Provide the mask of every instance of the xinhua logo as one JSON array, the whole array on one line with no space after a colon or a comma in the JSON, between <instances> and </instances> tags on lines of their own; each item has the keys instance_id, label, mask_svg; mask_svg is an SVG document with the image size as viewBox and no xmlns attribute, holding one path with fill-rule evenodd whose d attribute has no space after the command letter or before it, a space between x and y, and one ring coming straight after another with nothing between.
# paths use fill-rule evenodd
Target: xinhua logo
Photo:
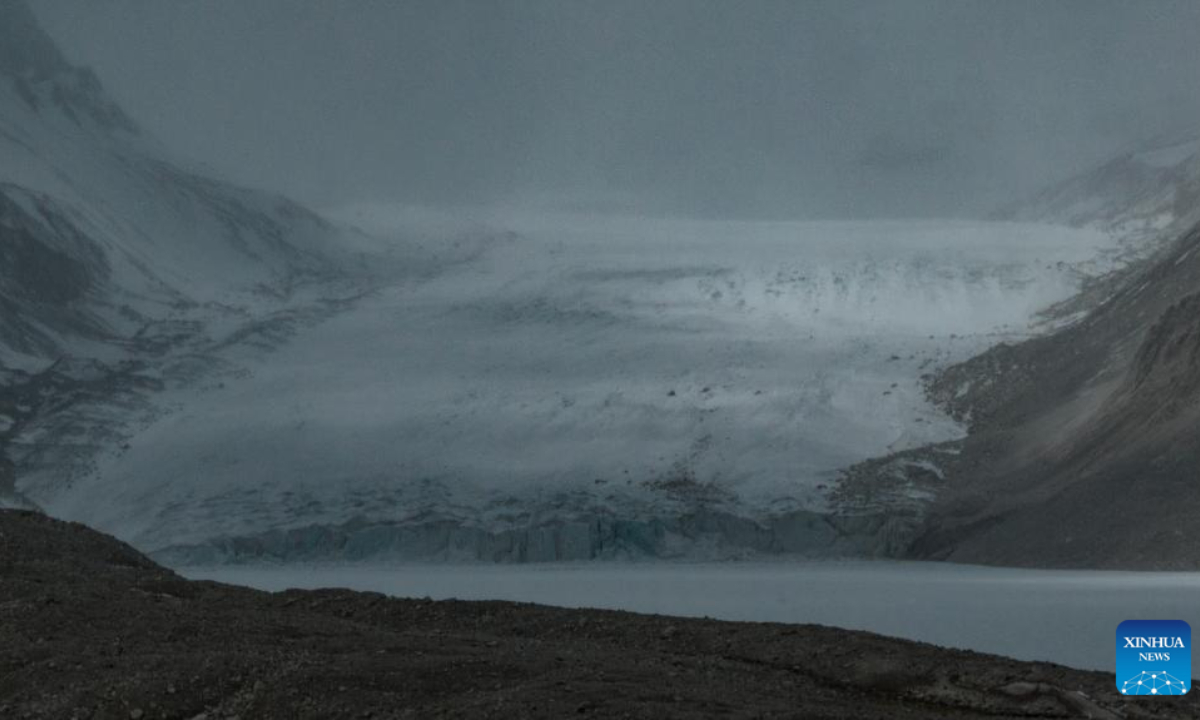
<instances>
[{"instance_id":1,"label":"xinhua logo","mask_svg":"<svg viewBox=\"0 0 1200 720\"><path fill-rule=\"evenodd\" d=\"M1119 625L1116 632L1116 684L1120 693L1127 695L1182 695L1189 692L1191 685L1191 630L1188 623L1178 620L1128 620Z\"/></svg>"}]
</instances>

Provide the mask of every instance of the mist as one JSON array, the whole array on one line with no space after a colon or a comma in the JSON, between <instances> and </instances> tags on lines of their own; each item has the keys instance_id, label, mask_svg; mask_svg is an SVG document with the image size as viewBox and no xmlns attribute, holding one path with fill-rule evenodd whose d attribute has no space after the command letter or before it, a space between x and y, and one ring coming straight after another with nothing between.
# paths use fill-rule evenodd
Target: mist
<instances>
[{"instance_id":1,"label":"mist","mask_svg":"<svg viewBox=\"0 0 1200 720\"><path fill-rule=\"evenodd\" d=\"M1192 83L1200 64L1194 29L1200 25L1200 6L1192 2L781 2L728 3L705 0L581 2L547 1L332 2L312 0L216 0L200 2L38 0L34 10L72 61L94 67L118 101L166 146L240 183L280 190L321 208L361 200L457 205L482 203L713 217L774 218L973 217L1151 138L1187 132L1198 125L1200 101Z\"/></svg>"},{"instance_id":2,"label":"mist","mask_svg":"<svg viewBox=\"0 0 1200 720\"><path fill-rule=\"evenodd\" d=\"M0 609L0 688L0 715L27 717L625 717L1137 716L1134 695L1183 695L1195 690L1190 649L1200 578L1200 433L1200 2L1167 0L0 0ZM1159 706L1155 717L1197 716L1194 705Z\"/></svg>"}]
</instances>

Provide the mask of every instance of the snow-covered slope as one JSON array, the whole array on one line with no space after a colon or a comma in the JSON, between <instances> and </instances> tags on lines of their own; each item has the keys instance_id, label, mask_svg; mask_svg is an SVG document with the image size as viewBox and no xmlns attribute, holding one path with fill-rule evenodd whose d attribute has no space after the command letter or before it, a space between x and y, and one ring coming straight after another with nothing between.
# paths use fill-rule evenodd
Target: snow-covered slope
<instances>
[{"instance_id":1,"label":"snow-covered slope","mask_svg":"<svg viewBox=\"0 0 1200 720\"><path fill-rule=\"evenodd\" d=\"M114 441L136 405L158 386L198 370L205 353L246 327L281 312L296 312L298 292L313 280L341 276L352 264L334 240L336 230L316 215L280 197L238 188L196 174L175 160L111 101L92 72L68 64L22 0L0 0L0 503L22 503L14 487L31 482L36 469L45 469L64 483L98 449ZM187 373L179 370L184 357L192 357ZM85 399L91 410L77 408Z\"/></svg>"},{"instance_id":2,"label":"snow-covered slope","mask_svg":"<svg viewBox=\"0 0 1200 720\"><path fill-rule=\"evenodd\" d=\"M332 229L316 216L283 199L231 187L180 168L107 97L91 72L70 66L40 29L23 1L0 1L0 273L0 303L8 320L0 334L0 363L22 366L80 351L79 341L126 337L150 319L161 317L171 309L199 303L243 304L251 293L284 294L299 277L328 272L333 256L327 245Z\"/></svg>"},{"instance_id":3,"label":"snow-covered slope","mask_svg":"<svg viewBox=\"0 0 1200 720\"><path fill-rule=\"evenodd\" d=\"M1092 170L1047 189L1031 199L1004 209L998 213L998 219L1052 223L1097 229L1121 240L1123 251L1135 257L1144 257L1165 242L1176 237L1200 219L1200 134L1156 139L1117 157Z\"/></svg>"},{"instance_id":4,"label":"snow-covered slope","mask_svg":"<svg viewBox=\"0 0 1200 720\"><path fill-rule=\"evenodd\" d=\"M433 255L453 256L460 263L417 286L394 286L298 337L249 376L166 395L178 409L110 455L68 495L38 499L54 512L110 531L177 562L250 555L306 559L385 555L523 560L641 555L728 555L754 550L835 553L877 552L888 542L884 516L832 519L826 493L841 467L876 454L961 437L961 427L926 403L920 376L1005 338L1026 337L1038 309L1070 294L1106 238L1091 231L997 223L730 223L513 215L415 225L408 210L395 214L402 236L425 235ZM393 225L383 210L360 208L343 216L378 232Z\"/></svg>"}]
</instances>

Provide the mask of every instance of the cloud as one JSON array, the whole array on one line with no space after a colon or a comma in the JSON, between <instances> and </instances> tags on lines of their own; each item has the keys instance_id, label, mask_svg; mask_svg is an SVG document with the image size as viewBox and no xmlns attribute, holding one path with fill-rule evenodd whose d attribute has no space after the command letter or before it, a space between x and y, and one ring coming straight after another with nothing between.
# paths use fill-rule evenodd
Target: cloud
<instances>
[{"instance_id":1,"label":"cloud","mask_svg":"<svg viewBox=\"0 0 1200 720\"><path fill-rule=\"evenodd\" d=\"M450 203L562 197L653 212L774 217L973 215L1078 170L1142 138L1200 125L1200 51L1192 32L1200 23L1200 4L1189 2L907 0L728 3L718 0L534 0L387 2L380 0L214 0L164 3L156 0L36 0L35 9L72 60L92 65L132 114L170 145L247 183L275 187L317 204L364 198Z\"/></svg>"}]
</instances>

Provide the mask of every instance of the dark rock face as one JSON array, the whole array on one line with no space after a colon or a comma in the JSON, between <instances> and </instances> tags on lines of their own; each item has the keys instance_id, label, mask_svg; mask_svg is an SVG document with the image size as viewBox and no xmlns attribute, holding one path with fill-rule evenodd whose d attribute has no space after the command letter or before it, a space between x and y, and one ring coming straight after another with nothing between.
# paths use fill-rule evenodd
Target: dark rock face
<instances>
[{"instance_id":1,"label":"dark rock face","mask_svg":"<svg viewBox=\"0 0 1200 720\"><path fill-rule=\"evenodd\" d=\"M108 268L104 253L71 223L66 216L49 198L37 196L10 185L0 184L0 289L13 296L40 303L61 305L80 299L97 284L106 279ZM31 213L24 204L36 209Z\"/></svg>"},{"instance_id":2,"label":"dark rock face","mask_svg":"<svg viewBox=\"0 0 1200 720\"><path fill-rule=\"evenodd\" d=\"M15 482L16 476L14 463L2 454L0 454L0 499L5 499L15 495Z\"/></svg>"},{"instance_id":3,"label":"dark rock face","mask_svg":"<svg viewBox=\"0 0 1200 720\"><path fill-rule=\"evenodd\" d=\"M403 600L343 590L295 591L273 594L180 578L112 538L34 513L0 510L0 718L415 718L438 717L559 718L566 716L650 718L759 717L851 718L1200 717L1196 703L1182 697L1138 704L1116 694L1113 675L1017 661L825 627L723 622L601 611L559 609L510 603Z\"/></svg>"},{"instance_id":4,"label":"dark rock face","mask_svg":"<svg viewBox=\"0 0 1200 720\"><path fill-rule=\"evenodd\" d=\"M1151 263L1127 273L1109 299L1084 320L1063 331L1016 346L1002 346L947 371L932 384L931 393L958 417L971 419L971 434L952 466L945 492L939 497L910 553L918 557L1013 565L1071 567L1200 568L1200 526L1193 509L1200 505L1200 290L1200 231L1199 227L1184 235Z\"/></svg>"},{"instance_id":5,"label":"dark rock face","mask_svg":"<svg viewBox=\"0 0 1200 720\"><path fill-rule=\"evenodd\" d=\"M67 212L50 199L0 182L0 306L5 320L0 326L0 343L24 353L53 355L57 350L53 333L98 338L105 329L87 301L97 301L105 292L110 267L104 252L72 223Z\"/></svg>"},{"instance_id":6,"label":"dark rock face","mask_svg":"<svg viewBox=\"0 0 1200 720\"><path fill-rule=\"evenodd\" d=\"M1185 400L1195 395L1200 378L1200 292L1188 296L1168 309L1148 333L1133 364L1131 384L1125 391L1132 401L1164 402L1165 408L1175 412L1188 409Z\"/></svg>"}]
</instances>

